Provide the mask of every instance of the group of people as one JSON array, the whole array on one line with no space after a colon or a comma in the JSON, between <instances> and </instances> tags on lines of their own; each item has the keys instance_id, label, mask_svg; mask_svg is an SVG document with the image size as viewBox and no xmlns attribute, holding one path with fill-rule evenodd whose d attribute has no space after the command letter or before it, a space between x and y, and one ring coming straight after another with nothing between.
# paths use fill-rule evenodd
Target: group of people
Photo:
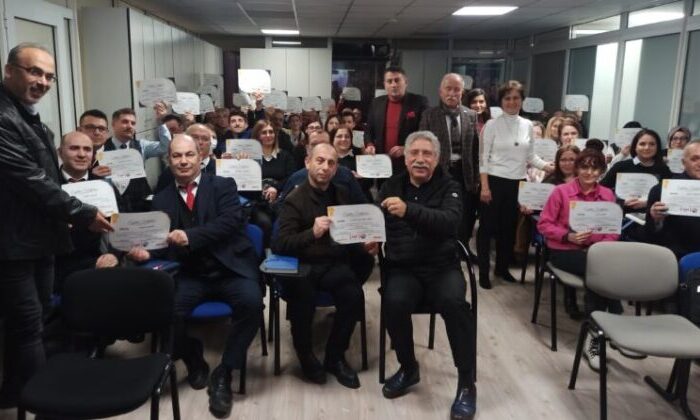
<instances>
[{"instance_id":1,"label":"group of people","mask_svg":"<svg viewBox=\"0 0 700 420\"><path fill-rule=\"evenodd\" d=\"M584 133L576 115L555 116L545 125L520 117L525 92L519 81L506 82L497 92L502 115L492 119L484 90L467 90L460 74L446 73L439 86L440 103L430 108L426 97L408 92L408 77L401 67L387 67L382 78L387 95L374 98L364 122L360 110L345 109L322 122L314 111L286 116L282 110L265 109L258 94L255 107L245 112L221 108L197 121L192 115L173 115L162 102L154 107L159 122L154 140L136 139L136 113L130 108L119 109L109 118L99 110L88 110L80 117L78 128L62 137L56 154L51 131L42 123L35 107L55 80L53 56L38 44L20 44L10 51L0 91L0 182L9 196L0 210L3 221L0 239L0 307L5 317L5 346L0 408L15 406L23 385L45 360L42 330L53 292L60 293L62 282L73 272L88 268L107 268L159 258L177 261L173 357L184 360L189 385L195 389L208 388L210 413L223 419L232 411L231 374L244 365L247 350L260 326L263 298L257 256L244 228L248 222L262 227L265 245L275 253L297 257L309 270L309 275L285 282L293 345L306 380L323 384L328 372L347 388L361 387L358 375L345 357L355 327L365 311L363 285L374 271L376 254L383 252L383 314L400 366L381 389L385 398L398 398L420 381L419 365L413 350L411 313L420 305L429 304L444 320L458 376L456 396L450 410L452 419L472 419L476 411L474 319L467 300L457 241L468 244L479 219L476 245L480 287L491 289L490 242L496 240L495 276L514 283L510 273L519 215L532 213L518 204L518 184L533 174L556 186L536 224L547 240L553 264L573 273L585 273L585 250L596 241L617 240L617 236L572 231L568 224L569 201L614 201L615 173L648 172L660 179L672 177L663 160L661 138L652 130L642 129L610 169L600 141L589 140L583 151L573 141ZM110 248L104 235L114 228L99 210L62 191L61 184L102 179L113 187L120 212L163 211L171 218L167 249L149 251L139 245L124 253ZM619 202L628 211L647 211L648 221L638 238L666 244L679 256L700 249L698 221L690 217L668 216L657 186L648 197ZM331 239L328 206L375 202L385 215L386 243L338 244ZM210 372L202 342L187 335L187 317L198 304L213 297L236 308L220 363ZM262 192L238 191L235 179L216 176L216 159L244 159L248 155L227 150L226 142L239 139L256 139L261 145ZM145 159L161 157L166 165L153 191L145 178L126 180L111 176L111 168L100 163L101 153L123 149L134 149ZM336 310L322 363L312 351L315 297L318 290L332 294ZM690 131L680 128L668 135L671 147L684 148L684 178L700 179L700 142L689 142ZM392 160L393 177L383 180L363 179L358 173L355 159L358 154L387 154ZM551 138L561 145L553 162L544 161L533 150L538 137ZM586 292L586 310L622 310L620 304ZM569 289L566 296L569 314L576 313L576 295ZM364 130L364 144L353 143L353 130Z\"/></svg>"}]
</instances>

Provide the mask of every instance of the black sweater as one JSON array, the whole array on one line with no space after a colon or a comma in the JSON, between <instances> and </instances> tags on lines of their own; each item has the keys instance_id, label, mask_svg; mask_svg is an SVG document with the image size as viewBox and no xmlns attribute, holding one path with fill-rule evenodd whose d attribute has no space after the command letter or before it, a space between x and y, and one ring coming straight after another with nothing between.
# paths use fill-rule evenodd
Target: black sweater
<instances>
[{"instance_id":1,"label":"black sweater","mask_svg":"<svg viewBox=\"0 0 700 420\"><path fill-rule=\"evenodd\" d=\"M663 179L672 178L673 174L665 163L661 162L662 163L657 162L651 166L645 166L641 164L635 164L634 159L629 159L618 162L610 168L601 181L600 184L613 190L615 190L617 175L619 173L642 173L654 175L659 181ZM633 209L623 206L624 200L617 199L618 203L622 206L625 212L645 211L645 209Z\"/></svg>"}]
</instances>

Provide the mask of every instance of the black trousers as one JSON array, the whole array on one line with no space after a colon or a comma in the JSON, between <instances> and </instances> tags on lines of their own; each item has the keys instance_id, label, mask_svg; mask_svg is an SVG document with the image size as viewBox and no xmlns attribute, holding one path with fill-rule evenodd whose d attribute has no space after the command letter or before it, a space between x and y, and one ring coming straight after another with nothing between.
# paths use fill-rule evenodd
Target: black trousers
<instances>
[{"instance_id":1,"label":"black trousers","mask_svg":"<svg viewBox=\"0 0 700 420\"><path fill-rule=\"evenodd\" d=\"M5 332L2 392L11 395L17 395L27 381L45 361L45 354L42 342L42 322L43 314L48 312L54 277L54 258L52 256L33 260L0 261L0 310L5 316Z\"/></svg>"},{"instance_id":2,"label":"black trousers","mask_svg":"<svg viewBox=\"0 0 700 420\"><path fill-rule=\"evenodd\" d=\"M285 279L284 286L288 294L288 312L291 324L291 331L295 350L300 354L309 354L312 350L312 323L315 310L316 295L319 290L332 294L336 309L333 325L326 346L325 359L330 362L337 361L342 357L349 346L350 339L356 324L361 318L364 310L364 294L362 288L362 281L346 262L312 264L309 276L301 278Z\"/></svg>"},{"instance_id":3,"label":"black trousers","mask_svg":"<svg viewBox=\"0 0 700 420\"><path fill-rule=\"evenodd\" d=\"M550 260L554 266L560 269L585 278L586 270L587 255L585 250L560 250L550 249ZM584 307L587 317L594 311L607 311L612 313L621 314L623 311L620 301L606 298L586 289L584 297Z\"/></svg>"},{"instance_id":4,"label":"black trousers","mask_svg":"<svg viewBox=\"0 0 700 420\"><path fill-rule=\"evenodd\" d=\"M476 211L479 198L477 196L475 201L475 193L467 191L465 186L462 165L462 161L456 161L450 167L449 172L453 179L459 183L461 187L463 212L462 213L462 220L458 229L458 236L465 246L468 246L469 240L471 239L475 223L476 223Z\"/></svg>"},{"instance_id":5,"label":"black trousers","mask_svg":"<svg viewBox=\"0 0 700 420\"><path fill-rule=\"evenodd\" d=\"M188 338L186 331L186 319L195 307L205 301L222 301L232 306L232 324L222 357L222 364L232 369L239 369L245 364L247 349L255 337L260 325L261 315L263 308L261 285L259 279L237 276L218 279L210 279L193 277L186 274L177 274L176 283L174 335L175 357L187 360L192 355L194 339Z\"/></svg>"},{"instance_id":6,"label":"black trousers","mask_svg":"<svg viewBox=\"0 0 700 420\"><path fill-rule=\"evenodd\" d=\"M489 186L492 196L492 200L488 205L480 201L480 225L477 235L477 249L480 273L484 273L490 271L490 242L492 238L496 240L496 262L495 269L496 273L506 272L512 260L518 213L518 200L517 202L519 180L514 180L488 175Z\"/></svg>"},{"instance_id":7,"label":"black trousers","mask_svg":"<svg viewBox=\"0 0 700 420\"><path fill-rule=\"evenodd\" d=\"M383 295L383 316L400 364L404 366L413 366L416 362L414 351L413 332L411 314L421 305L428 305L441 315L444 320L455 366L469 377L473 377L475 357L474 339L475 325L469 304L465 301L466 285L460 266L456 265L448 268L421 270L402 268L388 268L387 279Z\"/></svg>"}]
</instances>

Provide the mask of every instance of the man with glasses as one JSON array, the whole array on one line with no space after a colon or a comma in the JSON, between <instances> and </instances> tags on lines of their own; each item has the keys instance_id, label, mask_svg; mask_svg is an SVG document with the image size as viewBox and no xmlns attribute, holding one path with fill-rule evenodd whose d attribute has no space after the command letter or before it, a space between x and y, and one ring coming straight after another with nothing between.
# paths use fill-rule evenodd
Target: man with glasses
<instances>
[{"instance_id":1,"label":"man with glasses","mask_svg":"<svg viewBox=\"0 0 700 420\"><path fill-rule=\"evenodd\" d=\"M42 315L48 306L54 277L54 255L72 251L68 225L86 227L93 231L103 233L112 230L110 223L94 206L85 204L64 192L59 185L61 177L52 133L41 121L36 105L49 90L56 79L54 59L48 50L37 44L24 43L16 46L9 53L0 90L0 189L3 193L3 202L0 208L0 307L5 315L4 366L2 388L0 392L0 409L16 406L21 388L46 359L42 342Z\"/></svg>"},{"instance_id":2,"label":"man with glasses","mask_svg":"<svg viewBox=\"0 0 700 420\"><path fill-rule=\"evenodd\" d=\"M102 151L105 143L109 136L109 132L107 116L101 111L97 109L92 109L84 112L79 119L79 124L77 131L87 135L91 139L93 146L93 159L91 167L93 174L99 177L109 176L110 172L108 167L98 167L95 157L98 152Z\"/></svg>"}]
</instances>

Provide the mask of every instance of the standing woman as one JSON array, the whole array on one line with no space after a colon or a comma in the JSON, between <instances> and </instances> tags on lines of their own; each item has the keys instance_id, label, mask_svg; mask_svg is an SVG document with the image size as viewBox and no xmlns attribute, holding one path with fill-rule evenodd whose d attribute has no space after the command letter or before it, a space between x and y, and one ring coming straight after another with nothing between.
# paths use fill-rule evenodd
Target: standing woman
<instances>
[{"instance_id":1,"label":"standing woman","mask_svg":"<svg viewBox=\"0 0 700 420\"><path fill-rule=\"evenodd\" d=\"M464 105L477 112L477 131L480 136L484 125L491 117L490 110L486 98L486 94L484 90L476 87L468 92L465 97Z\"/></svg>"},{"instance_id":2,"label":"standing woman","mask_svg":"<svg viewBox=\"0 0 700 420\"><path fill-rule=\"evenodd\" d=\"M477 237L477 247L480 273L479 282L483 288L490 289L490 242L493 237L496 241L496 262L494 274L511 283L517 280L507 271L512 258L518 211L518 203L517 198L519 181L524 180L528 163L549 173L553 171L554 165L539 158L534 152L531 122L518 115L524 98L524 92L522 84L516 81L509 81L498 89L498 98L504 114L485 123L481 138L480 156L481 202L480 214L481 222Z\"/></svg>"}]
</instances>

